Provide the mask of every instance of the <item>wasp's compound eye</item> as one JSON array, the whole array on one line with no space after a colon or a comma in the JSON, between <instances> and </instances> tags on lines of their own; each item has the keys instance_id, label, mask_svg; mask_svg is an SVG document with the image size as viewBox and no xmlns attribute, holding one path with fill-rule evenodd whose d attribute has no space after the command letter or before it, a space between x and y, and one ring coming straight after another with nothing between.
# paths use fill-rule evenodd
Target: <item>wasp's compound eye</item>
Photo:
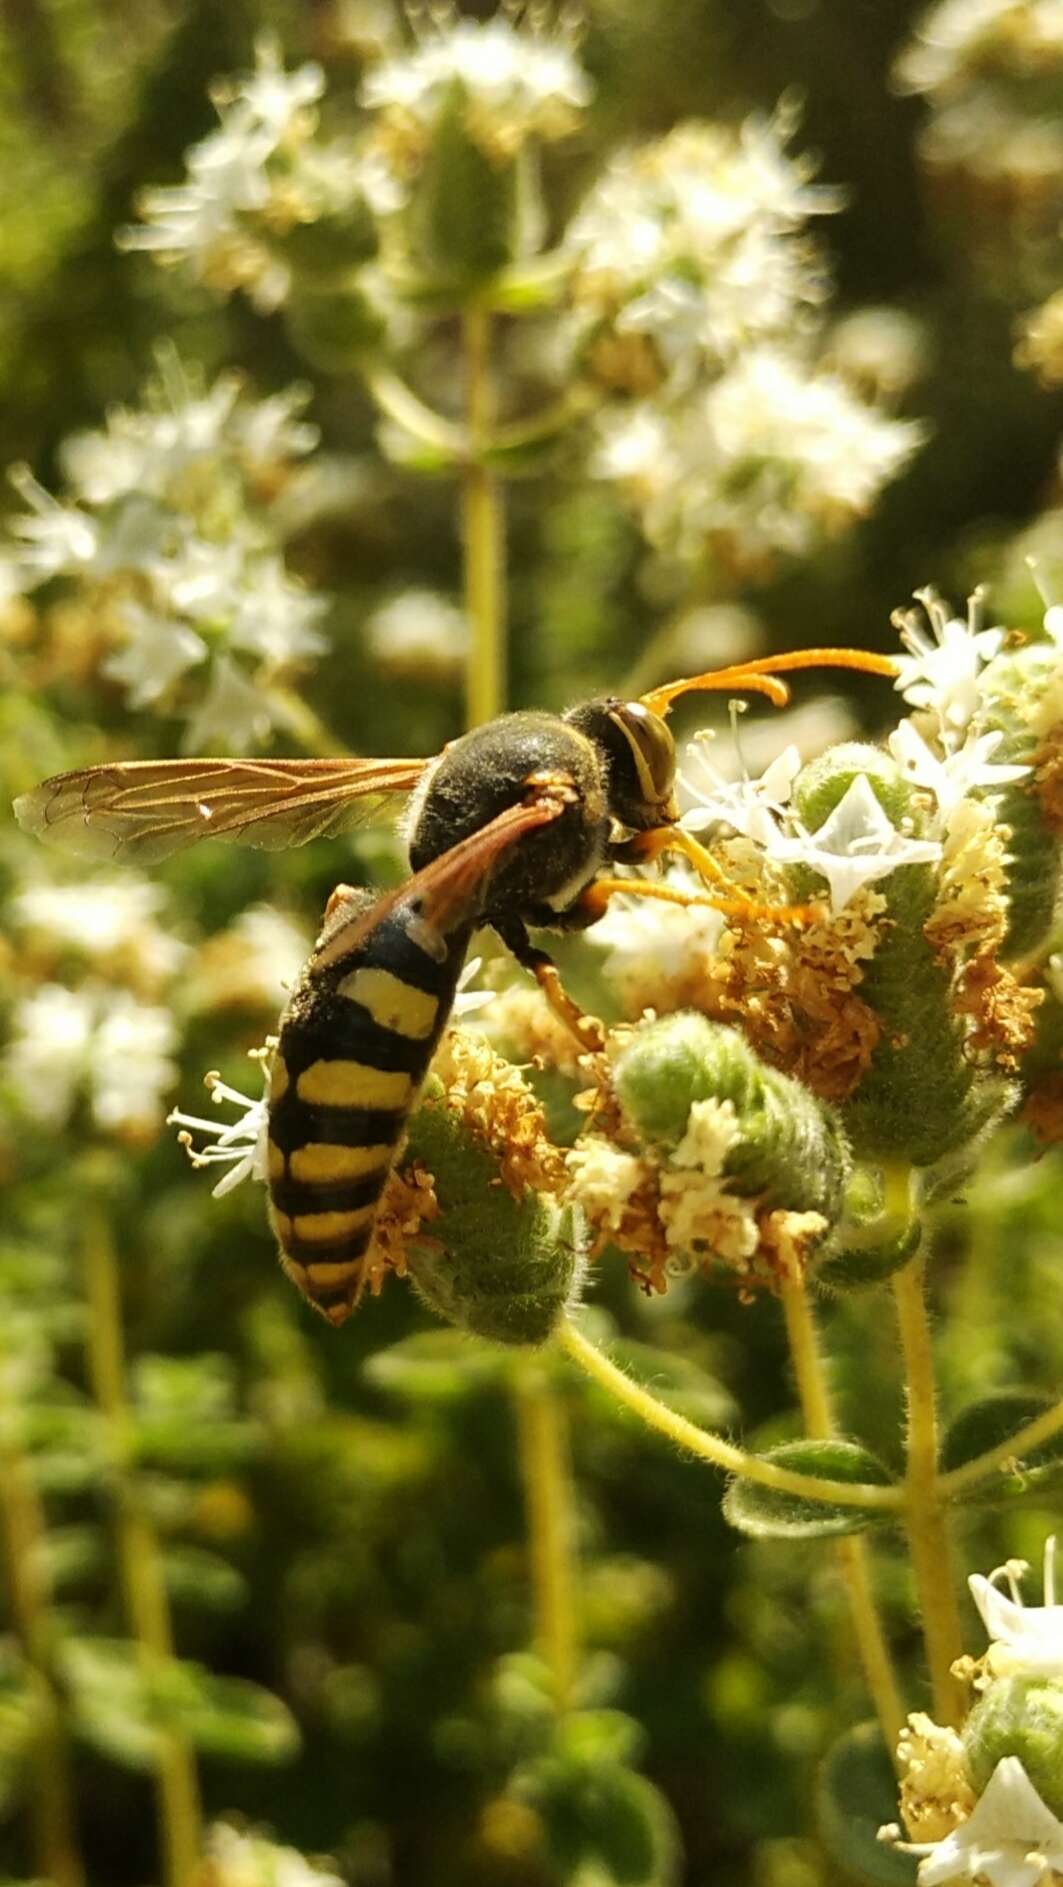
<instances>
[{"instance_id":1,"label":"wasp's compound eye","mask_svg":"<svg viewBox=\"0 0 1063 1887\"><path fill-rule=\"evenodd\" d=\"M640 785L647 804L654 805L666 801L673 791L676 765L676 752L673 738L663 719L639 702L623 702L612 709L611 717L624 734L630 746Z\"/></svg>"}]
</instances>

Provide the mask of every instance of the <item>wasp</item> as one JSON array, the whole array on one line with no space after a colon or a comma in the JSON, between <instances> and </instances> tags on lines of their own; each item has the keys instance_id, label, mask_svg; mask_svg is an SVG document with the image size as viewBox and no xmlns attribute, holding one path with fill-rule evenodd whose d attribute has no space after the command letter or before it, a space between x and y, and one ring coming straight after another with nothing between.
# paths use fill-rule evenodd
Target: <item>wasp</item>
<instances>
[{"instance_id":1,"label":"wasp","mask_svg":"<svg viewBox=\"0 0 1063 1887\"><path fill-rule=\"evenodd\" d=\"M566 931L593 925L616 890L669 896L666 888L615 875L618 867L647 861L674 846L711 875L712 858L677 826L675 745L665 718L674 700L693 689L761 693L781 706L789 696L781 671L827 665L895 675L890 659L850 650L804 650L673 682L635 700L601 697L557 714L529 710L505 714L452 741L434 759L167 759L113 763L52 777L15 803L25 829L91 855L154 862L208 837L279 850L365 823L405 800L410 878L382 896L341 884L330 897L319 937L280 1021L269 1077L267 1165L270 1216L284 1269L310 1303L337 1327L358 1303L380 1200L409 1115L450 1012L473 930L490 925L587 1049L601 1046L600 1026L572 1003L548 954L531 941L529 930Z\"/></svg>"}]
</instances>

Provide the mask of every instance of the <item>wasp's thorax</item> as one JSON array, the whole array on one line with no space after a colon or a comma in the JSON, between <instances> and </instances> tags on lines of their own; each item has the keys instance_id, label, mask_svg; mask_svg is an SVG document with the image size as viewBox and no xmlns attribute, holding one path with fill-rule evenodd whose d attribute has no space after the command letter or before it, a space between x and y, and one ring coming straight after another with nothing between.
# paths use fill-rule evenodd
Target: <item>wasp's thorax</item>
<instances>
[{"instance_id":1,"label":"wasp's thorax","mask_svg":"<svg viewBox=\"0 0 1063 1887\"><path fill-rule=\"evenodd\" d=\"M676 760L674 740L663 719L640 702L609 697L576 706L565 713L563 720L587 736L601 752L606 770L606 790L610 814L618 823L638 832L673 823L679 817L674 795Z\"/></svg>"}]
</instances>

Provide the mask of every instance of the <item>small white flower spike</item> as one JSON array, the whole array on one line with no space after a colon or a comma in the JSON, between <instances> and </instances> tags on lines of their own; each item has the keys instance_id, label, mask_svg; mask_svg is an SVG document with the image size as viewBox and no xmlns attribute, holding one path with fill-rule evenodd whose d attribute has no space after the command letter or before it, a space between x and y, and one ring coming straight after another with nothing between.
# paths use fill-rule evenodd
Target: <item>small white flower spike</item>
<instances>
[{"instance_id":1,"label":"small white flower spike","mask_svg":"<svg viewBox=\"0 0 1063 1887\"><path fill-rule=\"evenodd\" d=\"M932 1844L894 1844L902 1851L921 1856L918 1874L919 1887L945 1887L946 1883L976 1882L977 1887L1048 1887L1063 1871L1063 1826L1038 1795L1018 1757L1006 1757L999 1762L969 1818L942 1840Z\"/></svg>"},{"instance_id":2,"label":"small white flower spike","mask_svg":"<svg viewBox=\"0 0 1063 1887\"><path fill-rule=\"evenodd\" d=\"M991 791L1028 775L1030 766L999 764L990 760L1004 735L999 731L977 736L969 733L963 744L939 759L918 732L912 722L905 720L889 735L888 748L907 779L933 794L937 802L938 819L942 827L946 827L960 803L975 791Z\"/></svg>"},{"instance_id":3,"label":"small white flower spike","mask_svg":"<svg viewBox=\"0 0 1063 1887\"><path fill-rule=\"evenodd\" d=\"M679 823L683 829L696 833L720 823L754 842L768 849L780 835L775 816L789 800L793 782L802 764L798 747L788 746L755 782L747 777L730 782L713 765L708 756L708 739L702 735L687 747L685 758L689 771L679 773L679 783L693 803L683 814Z\"/></svg>"},{"instance_id":4,"label":"small white flower spike","mask_svg":"<svg viewBox=\"0 0 1063 1887\"><path fill-rule=\"evenodd\" d=\"M987 1576L972 1575L967 1582L991 1642L987 1656L987 1666L993 1676L1021 1673L1049 1677L1063 1677L1063 1603L1056 1604L1054 1572L1056 1536L1050 1536L1045 1545L1043 1596L1044 1602L1040 1607L1024 1605L1019 1584L1029 1568L1025 1561L1010 1560ZM1007 1581L1011 1596L999 1589L998 1581Z\"/></svg>"},{"instance_id":5,"label":"small white flower spike","mask_svg":"<svg viewBox=\"0 0 1063 1887\"><path fill-rule=\"evenodd\" d=\"M925 609L930 634L914 612L898 612L894 619L908 654L899 658L896 688L912 706L935 712L945 732L965 729L979 705L979 678L982 668L998 654L1006 637L1002 627L982 628L983 591L977 589L969 600L967 622L949 616L947 608L934 592L928 589L915 593Z\"/></svg>"},{"instance_id":6,"label":"small white flower spike","mask_svg":"<svg viewBox=\"0 0 1063 1887\"><path fill-rule=\"evenodd\" d=\"M801 827L797 836L780 835L771 846L771 855L780 862L805 865L824 877L829 885L832 912L837 916L864 886L879 881L903 865L938 862L942 849L937 841L910 838L894 827L864 774L858 775L827 820L813 834Z\"/></svg>"}]
</instances>

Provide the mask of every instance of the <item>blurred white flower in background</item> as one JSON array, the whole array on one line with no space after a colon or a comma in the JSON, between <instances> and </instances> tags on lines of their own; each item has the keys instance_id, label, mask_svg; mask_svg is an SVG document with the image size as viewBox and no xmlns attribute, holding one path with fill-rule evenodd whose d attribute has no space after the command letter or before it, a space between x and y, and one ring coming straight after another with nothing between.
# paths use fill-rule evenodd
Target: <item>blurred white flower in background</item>
<instances>
[{"instance_id":1,"label":"blurred white flower in background","mask_svg":"<svg viewBox=\"0 0 1063 1887\"><path fill-rule=\"evenodd\" d=\"M456 680L461 675L468 645L468 623L463 611L448 599L429 589L409 588L372 611L365 624L366 644L380 669L391 675L429 680Z\"/></svg>"},{"instance_id":2,"label":"blurred white flower in background","mask_svg":"<svg viewBox=\"0 0 1063 1887\"><path fill-rule=\"evenodd\" d=\"M306 1859L294 1849L280 1846L255 1831L241 1831L226 1823L217 1823L210 1829L207 1848L211 1887L344 1887L340 1877L327 1869L327 1864L318 1865Z\"/></svg>"},{"instance_id":3,"label":"blurred white flower in background","mask_svg":"<svg viewBox=\"0 0 1063 1887\"><path fill-rule=\"evenodd\" d=\"M11 907L15 924L31 934L30 942L53 953L57 946L121 975L127 969L139 985L159 985L175 974L188 957L188 947L159 922L166 900L162 888L130 872L118 880L90 880L80 884L30 883L14 894Z\"/></svg>"},{"instance_id":4,"label":"blurred white flower in background","mask_svg":"<svg viewBox=\"0 0 1063 1887\"><path fill-rule=\"evenodd\" d=\"M168 1009L139 1001L127 991L92 981L75 990L48 983L14 1005L12 1035L2 1061L2 1075L20 1109L55 1132L67 1125L78 1102L84 1099L97 1129L140 1137L161 1125L163 1096L177 1078L177 1029Z\"/></svg>"}]
</instances>

